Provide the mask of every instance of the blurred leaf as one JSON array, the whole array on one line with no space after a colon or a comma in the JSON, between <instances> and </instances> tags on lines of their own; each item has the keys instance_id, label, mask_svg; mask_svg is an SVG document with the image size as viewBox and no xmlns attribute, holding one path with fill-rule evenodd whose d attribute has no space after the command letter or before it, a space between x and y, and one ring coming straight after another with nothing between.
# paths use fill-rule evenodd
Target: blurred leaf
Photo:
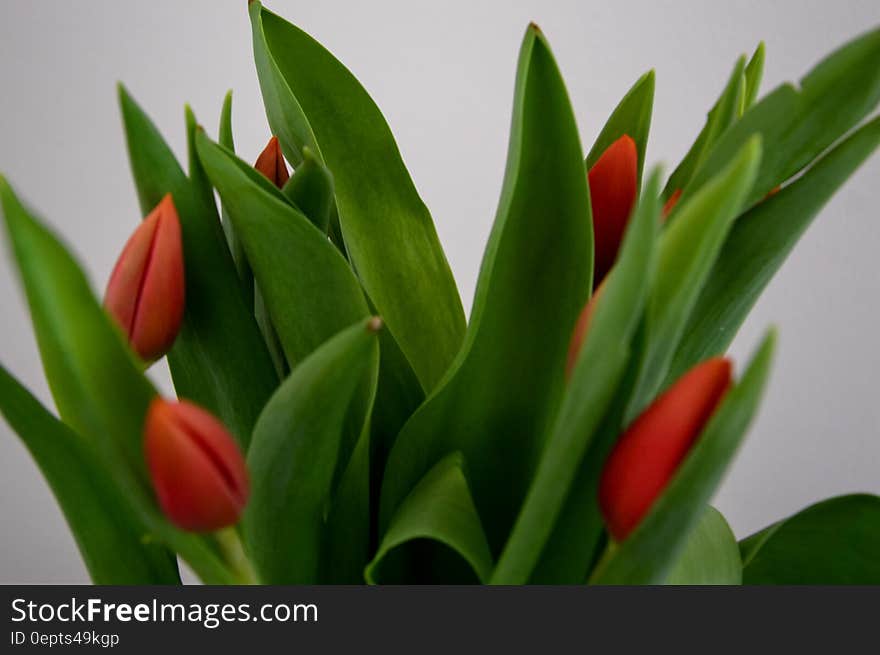
<instances>
[{"instance_id":1,"label":"blurred leaf","mask_svg":"<svg viewBox=\"0 0 880 655\"><path fill-rule=\"evenodd\" d=\"M697 188L716 173L745 142L755 134L761 134L764 154L755 184L746 201L746 207L763 198L772 189L792 177L872 111L880 100L880 27L846 44L814 67L801 81L800 91L789 84L780 86L752 107L719 141L706 161L687 186Z\"/></svg>"},{"instance_id":2,"label":"blurred leaf","mask_svg":"<svg viewBox=\"0 0 880 655\"><path fill-rule=\"evenodd\" d=\"M243 245L287 361L293 367L342 329L369 315L369 310L359 283L345 260L327 238L261 174L201 133L197 139L199 153L211 179L218 191ZM343 462L347 460L360 434L370 392L364 387L357 393L356 412L360 417L353 425L345 441Z\"/></svg>"},{"instance_id":3,"label":"blurred leaf","mask_svg":"<svg viewBox=\"0 0 880 655\"><path fill-rule=\"evenodd\" d=\"M176 560L161 544L143 541L147 530L137 517L126 498L103 468L99 457L93 446L55 418L0 365L0 411L28 449L48 482L62 510L94 584L175 584L179 582Z\"/></svg>"},{"instance_id":4,"label":"blurred leaf","mask_svg":"<svg viewBox=\"0 0 880 655\"><path fill-rule=\"evenodd\" d=\"M492 560L488 544L468 487L461 453L456 452L447 456L429 471L401 504L393 518L375 557L365 572L368 583L439 583L446 584L486 582L492 570Z\"/></svg>"},{"instance_id":5,"label":"blurred leaf","mask_svg":"<svg viewBox=\"0 0 880 655\"><path fill-rule=\"evenodd\" d=\"M141 373L137 362L122 337L96 300L83 273L59 241L27 212L6 182L0 177L0 198L8 231L30 309L35 333L47 380L62 420L85 437L92 438L101 450L125 461L143 482L147 479L141 440L143 419L155 392Z\"/></svg>"},{"instance_id":6,"label":"blurred leaf","mask_svg":"<svg viewBox=\"0 0 880 655\"><path fill-rule=\"evenodd\" d=\"M640 188L651 121L655 86L655 72L651 70L640 77L616 107L603 128L586 158L586 169L590 169L610 145L626 133L636 142L638 157L638 179Z\"/></svg>"},{"instance_id":7,"label":"blurred leaf","mask_svg":"<svg viewBox=\"0 0 880 655\"><path fill-rule=\"evenodd\" d=\"M250 4L255 59L269 123L281 142L285 155L296 166L301 162L303 146L309 146L334 174L337 211L347 252L370 297L426 390L433 389L459 350L466 325L457 290L428 211L416 191L388 127L378 108L352 74L317 42L255 1Z\"/></svg>"},{"instance_id":8,"label":"blurred leaf","mask_svg":"<svg viewBox=\"0 0 880 655\"><path fill-rule=\"evenodd\" d=\"M340 330L369 315L369 309L359 284L347 263L326 237L267 180L257 171L201 133L197 140L199 154L214 185L217 189L244 247L288 361L294 366Z\"/></svg>"},{"instance_id":9,"label":"blurred leaf","mask_svg":"<svg viewBox=\"0 0 880 655\"><path fill-rule=\"evenodd\" d=\"M81 270L59 241L24 209L4 180L0 177L0 200L30 307L36 336L48 382L63 421L100 454L103 466L119 488L118 492L135 510L144 527L141 540L158 540L176 550L206 583L225 584L235 581L204 537L174 529L158 511L147 476L142 444L143 424L148 405L156 395L124 341L120 331L114 326L93 295Z\"/></svg>"},{"instance_id":10,"label":"blurred leaf","mask_svg":"<svg viewBox=\"0 0 880 655\"><path fill-rule=\"evenodd\" d=\"M757 98L763 76L764 63L765 59L765 44L760 42L744 70L745 84L745 94L743 104L744 110L748 110L754 103Z\"/></svg>"},{"instance_id":11,"label":"blurred leaf","mask_svg":"<svg viewBox=\"0 0 880 655\"><path fill-rule=\"evenodd\" d=\"M321 582L322 556L326 534L326 517L333 498L333 484L340 456L344 427L355 392L377 355L377 340L372 318L349 327L324 344L298 365L269 401L256 426L247 461L252 479L251 498L245 512L244 524L250 552L262 581L273 584L307 584Z\"/></svg>"},{"instance_id":12,"label":"blurred leaf","mask_svg":"<svg viewBox=\"0 0 880 655\"><path fill-rule=\"evenodd\" d=\"M880 497L863 494L854 494L824 500L743 540L740 545L744 565L743 583L753 585L777 584L788 585L880 585Z\"/></svg>"},{"instance_id":13,"label":"blurred leaf","mask_svg":"<svg viewBox=\"0 0 880 655\"><path fill-rule=\"evenodd\" d=\"M246 305L234 264L227 247L214 204L200 195L180 167L171 151L149 119L120 85L119 93L131 164L143 213L149 212L166 193L171 192L181 221L184 249L186 284L186 310L181 331L168 357L175 388L179 396L193 400L218 416L243 445L247 445L254 422L278 380L250 306Z\"/></svg>"},{"instance_id":14,"label":"blurred leaf","mask_svg":"<svg viewBox=\"0 0 880 655\"><path fill-rule=\"evenodd\" d=\"M700 436L664 490L635 529L625 541L612 546L592 574L590 582L594 584L658 584L667 579L683 549L740 445L756 411L767 379L775 343L775 335L772 331L764 340L742 377L727 393Z\"/></svg>"},{"instance_id":15,"label":"blurred leaf","mask_svg":"<svg viewBox=\"0 0 880 655\"><path fill-rule=\"evenodd\" d=\"M738 117L738 111L743 101L743 74L745 66L745 58L740 56L720 96L708 113L706 123L686 155L670 177L664 189L663 197L666 201L677 190L684 190L701 164L705 160L719 138Z\"/></svg>"},{"instance_id":16,"label":"blurred leaf","mask_svg":"<svg viewBox=\"0 0 880 655\"><path fill-rule=\"evenodd\" d=\"M651 288L645 316L644 345L639 361L636 382L624 419L625 425L634 419L659 391L693 306L710 272L727 234L753 184L762 154L761 142L756 138L747 143L721 172L691 196L683 198L675 220L663 232L659 247L658 271Z\"/></svg>"},{"instance_id":17,"label":"blurred leaf","mask_svg":"<svg viewBox=\"0 0 880 655\"><path fill-rule=\"evenodd\" d=\"M647 290L652 274L659 213L659 171L655 171L630 222L618 259L611 272L590 322L590 327L560 409L527 496L492 578L495 584L523 584L527 582L558 517L592 438L613 397L631 354L631 340L641 317Z\"/></svg>"},{"instance_id":18,"label":"blurred leaf","mask_svg":"<svg viewBox=\"0 0 880 655\"><path fill-rule=\"evenodd\" d=\"M723 515L711 506L706 506L696 526L689 535L678 558L663 584L670 585L738 585L742 583L742 563L736 539Z\"/></svg>"},{"instance_id":19,"label":"blurred leaf","mask_svg":"<svg viewBox=\"0 0 880 655\"><path fill-rule=\"evenodd\" d=\"M571 331L591 289L592 253L589 192L576 126L564 85L546 41L534 25L526 31L520 55L507 169L497 216L483 260L465 345L441 385L404 427L391 452L385 474L380 509L380 534L406 496L438 460L459 449L471 468L471 491L493 552L499 554L526 493L543 447L543 437L558 408L564 389L564 366Z\"/></svg>"},{"instance_id":20,"label":"blurred leaf","mask_svg":"<svg viewBox=\"0 0 880 655\"><path fill-rule=\"evenodd\" d=\"M245 305L253 306L254 285L252 272L241 242L236 236L234 228L229 218L225 207L221 205L221 222L232 258L241 283ZM221 111L219 130L219 143L231 152L235 151L232 126L232 91L229 91L225 96Z\"/></svg>"},{"instance_id":21,"label":"blurred leaf","mask_svg":"<svg viewBox=\"0 0 880 655\"><path fill-rule=\"evenodd\" d=\"M667 385L697 362L726 350L761 293L785 260L797 241L824 205L857 168L874 152L880 143L880 117L866 124L828 152L803 175L776 194L755 206L735 222L691 314L667 376Z\"/></svg>"}]
</instances>

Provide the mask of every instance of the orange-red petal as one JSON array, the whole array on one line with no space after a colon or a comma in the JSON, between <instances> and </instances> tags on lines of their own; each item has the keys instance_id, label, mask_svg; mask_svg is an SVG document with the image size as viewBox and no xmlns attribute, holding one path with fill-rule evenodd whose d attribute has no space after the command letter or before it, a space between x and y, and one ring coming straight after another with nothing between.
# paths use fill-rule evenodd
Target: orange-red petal
<instances>
[{"instance_id":1,"label":"orange-red petal","mask_svg":"<svg viewBox=\"0 0 880 655\"><path fill-rule=\"evenodd\" d=\"M732 364L727 358L713 358L696 366L683 376L634 421L618 441L604 466L599 485L599 504L610 534L618 541L625 539L638 524L668 483L709 420L731 383Z\"/></svg>"},{"instance_id":2,"label":"orange-red petal","mask_svg":"<svg viewBox=\"0 0 880 655\"><path fill-rule=\"evenodd\" d=\"M289 178L289 175L277 137L272 136L264 149L258 157L253 167L267 178L278 188L282 188Z\"/></svg>"},{"instance_id":3,"label":"orange-red petal","mask_svg":"<svg viewBox=\"0 0 880 655\"><path fill-rule=\"evenodd\" d=\"M123 250L110 277L104 299L105 307L125 333L134 351L145 361L156 360L170 349L180 328L184 312L185 286L182 240L180 222L171 196L169 193L135 230Z\"/></svg>"},{"instance_id":4,"label":"orange-red petal","mask_svg":"<svg viewBox=\"0 0 880 655\"><path fill-rule=\"evenodd\" d=\"M145 453L148 467L159 504L166 516L178 527L191 531L212 531L234 524L239 520L249 494L249 484L245 462L237 445L223 425L214 416L188 401L172 402L157 397L149 408L145 424Z\"/></svg>"},{"instance_id":5,"label":"orange-red petal","mask_svg":"<svg viewBox=\"0 0 880 655\"><path fill-rule=\"evenodd\" d=\"M588 175L592 206L595 257L594 262L594 288L599 285L615 261L629 217L637 196L638 155L636 144L630 136L623 135L608 147L589 171Z\"/></svg>"}]
</instances>

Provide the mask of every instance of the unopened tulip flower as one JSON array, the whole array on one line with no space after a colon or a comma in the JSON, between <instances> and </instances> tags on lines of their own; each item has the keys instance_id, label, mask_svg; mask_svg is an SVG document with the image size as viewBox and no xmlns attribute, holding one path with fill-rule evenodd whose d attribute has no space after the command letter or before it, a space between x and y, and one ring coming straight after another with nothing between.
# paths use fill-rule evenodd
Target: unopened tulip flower
<instances>
[{"instance_id":1,"label":"unopened tulip flower","mask_svg":"<svg viewBox=\"0 0 880 655\"><path fill-rule=\"evenodd\" d=\"M151 403L147 414L144 431L146 462L161 509L170 521L184 530L204 532L216 530L234 524L239 520L249 494L249 485L245 461L236 443L223 425L210 413L187 401L174 402L158 398Z\"/></svg>"},{"instance_id":2,"label":"unopened tulip flower","mask_svg":"<svg viewBox=\"0 0 880 655\"><path fill-rule=\"evenodd\" d=\"M654 402L626 431L614 447L604 467L599 483L599 504L610 534L617 541L623 541L638 524L664 489L697 439L731 384L732 365L727 358L713 358L695 366Z\"/></svg>"},{"instance_id":3,"label":"unopened tulip flower","mask_svg":"<svg viewBox=\"0 0 880 655\"><path fill-rule=\"evenodd\" d=\"M677 204L679 200L682 193L682 189L676 189L663 205L662 212L662 216L665 220L672 211Z\"/></svg>"},{"instance_id":4,"label":"unopened tulip flower","mask_svg":"<svg viewBox=\"0 0 880 655\"><path fill-rule=\"evenodd\" d=\"M566 379L570 379L576 363L580 351L585 340L598 299L605 287L604 280L593 294L585 305L580 314L577 321L570 341L566 364Z\"/></svg>"},{"instance_id":5,"label":"unopened tulip flower","mask_svg":"<svg viewBox=\"0 0 880 655\"><path fill-rule=\"evenodd\" d=\"M591 197L594 235L594 288L599 285L615 261L629 217L637 196L638 155L636 144L630 136L624 134L607 148L589 171L588 176Z\"/></svg>"},{"instance_id":6,"label":"unopened tulip flower","mask_svg":"<svg viewBox=\"0 0 880 655\"><path fill-rule=\"evenodd\" d=\"M126 335L132 348L144 361L151 362L165 354L171 347L180 328L184 312L185 291L183 253L180 222L171 195L167 194L136 229L125 246L110 277L104 299L104 306Z\"/></svg>"},{"instance_id":7,"label":"unopened tulip flower","mask_svg":"<svg viewBox=\"0 0 880 655\"><path fill-rule=\"evenodd\" d=\"M264 175L268 179L278 188L282 188L289 178L289 175L277 137L272 136L268 143L255 162L254 168Z\"/></svg>"}]
</instances>

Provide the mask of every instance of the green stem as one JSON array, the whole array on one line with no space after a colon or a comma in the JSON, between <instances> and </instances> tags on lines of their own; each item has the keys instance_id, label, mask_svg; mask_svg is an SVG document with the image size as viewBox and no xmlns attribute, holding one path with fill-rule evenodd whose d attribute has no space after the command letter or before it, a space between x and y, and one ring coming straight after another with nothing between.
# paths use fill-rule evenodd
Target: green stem
<instances>
[{"instance_id":1,"label":"green stem","mask_svg":"<svg viewBox=\"0 0 880 655\"><path fill-rule=\"evenodd\" d=\"M603 553L593 570L586 584L594 584L597 578L606 564L614 555L617 549L617 543L609 537L609 540Z\"/></svg>"},{"instance_id":2,"label":"green stem","mask_svg":"<svg viewBox=\"0 0 880 655\"><path fill-rule=\"evenodd\" d=\"M245 552L237 530L233 527L228 527L213 533L226 562L235 576L240 580L241 584L250 585L258 584L257 577L252 565Z\"/></svg>"}]
</instances>

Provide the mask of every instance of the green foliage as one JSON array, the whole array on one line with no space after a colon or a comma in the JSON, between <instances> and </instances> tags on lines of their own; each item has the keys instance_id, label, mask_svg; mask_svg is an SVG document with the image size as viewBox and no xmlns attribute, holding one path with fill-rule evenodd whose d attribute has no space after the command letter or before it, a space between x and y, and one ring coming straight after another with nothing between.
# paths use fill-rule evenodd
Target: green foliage
<instances>
[{"instance_id":1,"label":"green foliage","mask_svg":"<svg viewBox=\"0 0 880 655\"><path fill-rule=\"evenodd\" d=\"M623 431L668 387L699 361L724 352L756 300L821 208L880 144L880 118L869 118L880 100L880 29L840 47L803 78L799 89L785 84L759 99L765 46L737 61L696 140L666 182L654 170L635 202L621 249L596 301L569 380L564 373L572 332L593 288L593 220L586 170L623 133L636 140L640 187L654 102L655 73L645 73L621 99L584 158L573 107L546 38L534 24L525 31L517 69L507 164L495 221L487 244L468 325L435 229L379 109L353 75L314 39L255 2L249 4L255 62L268 120L295 172L281 190L234 154L231 93L224 98L217 143L202 130L189 106L184 110L189 168L185 172L160 134L123 87L118 90L131 165L143 214L170 192L181 219L186 281L184 324L168 357L177 394L205 407L228 426L245 450L252 491L241 524L221 534L186 533L173 526L159 510L143 454L144 416L157 393L65 246L31 214L0 177L0 203L58 417L52 415L0 366L0 411L31 453L56 496L95 583L178 583L175 552L208 584L258 581L266 583L725 584L880 583L880 498L860 495L826 500L737 544L725 518L709 504L746 433L767 382L776 337L770 332L633 532L617 543L606 534L597 496L604 463ZM683 195L664 224L660 204L679 189Z\"/></svg>"},{"instance_id":2,"label":"green foliage","mask_svg":"<svg viewBox=\"0 0 880 655\"><path fill-rule=\"evenodd\" d=\"M743 563L743 580L745 584L880 585L880 561L877 554L880 549L880 497L862 494L856 494L832 498L818 503L751 536L740 543Z\"/></svg>"}]
</instances>

